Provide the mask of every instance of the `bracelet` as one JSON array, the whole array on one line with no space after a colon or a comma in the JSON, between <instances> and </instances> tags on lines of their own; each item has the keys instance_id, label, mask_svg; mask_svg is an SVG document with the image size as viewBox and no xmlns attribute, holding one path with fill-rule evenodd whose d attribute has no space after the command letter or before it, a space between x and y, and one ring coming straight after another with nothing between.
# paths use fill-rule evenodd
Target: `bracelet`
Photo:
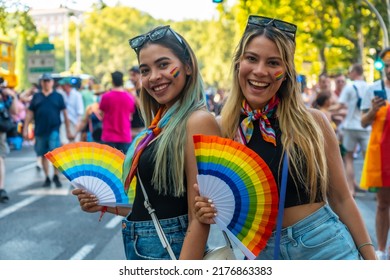
<instances>
[{"instance_id":1,"label":"bracelet","mask_svg":"<svg viewBox=\"0 0 390 280\"><path fill-rule=\"evenodd\" d=\"M360 249L364 247L365 246L369 245L374 247L373 243L369 242L365 243L364 243L359 246L358 245L358 250L360 253Z\"/></svg>"},{"instance_id":2,"label":"bracelet","mask_svg":"<svg viewBox=\"0 0 390 280\"><path fill-rule=\"evenodd\" d=\"M100 222L103 216L107 210L107 206L103 206L101 212L99 219L99 223Z\"/></svg>"},{"instance_id":3,"label":"bracelet","mask_svg":"<svg viewBox=\"0 0 390 280\"><path fill-rule=\"evenodd\" d=\"M119 211L117 205L115 208L115 213L117 217L119 215Z\"/></svg>"}]
</instances>

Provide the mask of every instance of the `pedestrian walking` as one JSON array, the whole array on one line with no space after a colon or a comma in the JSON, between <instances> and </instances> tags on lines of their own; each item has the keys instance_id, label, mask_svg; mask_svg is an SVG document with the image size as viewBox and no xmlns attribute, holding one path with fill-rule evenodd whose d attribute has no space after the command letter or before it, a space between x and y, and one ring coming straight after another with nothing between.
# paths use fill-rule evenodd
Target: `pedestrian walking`
<instances>
[{"instance_id":1,"label":"pedestrian walking","mask_svg":"<svg viewBox=\"0 0 390 280\"><path fill-rule=\"evenodd\" d=\"M222 110L221 117L221 126L222 136L241 142L261 156L272 172L280 190L282 177L283 159L287 155L288 163L288 172L285 197L284 210L279 212L281 220L277 223L282 226L280 237L274 232L258 259L348 259L375 259L374 248L356 204L349 191L335 133L325 115L317 110L307 108L303 102L294 64L296 25L273 18L251 15L248 20L245 31L233 56L232 89ZM218 215L206 198L196 197L195 209L197 218L204 223L213 222L214 215Z\"/></svg>"},{"instance_id":2,"label":"pedestrian walking","mask_svg":"<svg viewBox=\"0 0 390 280\"><path fill-rule=\"evenodd\" d=\"M61 94L60 94L53 89L54 81L50 73L45 73L40 77L41 90L33 95L33 96L27 111L25 122L23 129L23 137L28 140L28 126L33 120L34 124L35 145L34 148L38 157L41 157L43 170L46 178L42 187L51 187L51 180L49 176L49 161L43 156L48 152L61 146L60 137L61 113L63 113L66 130L67 138L72 141L74 137L71 132L66 108L64 100ZM52 179L57 188L62 186L59 177L59 171L54 168L54 175Z\"/></svg>"},{"instance_id":3,"label":"pedestrian walking","mask_svg":"<svg viewBox=\"0 0 390 280\"><path fill-rule=\"evenodd\" d=\"M101 142L122 151L124 153L126 153L132 141L131 128L131 122L132 116L136 109L136 101L135 97L124 89L123 73L119 71L116 71L111 74L113 88L109 91L103 94L99 103L99 108L103 116L102 123L102 129Z\"/></svg>"},{"instance_id":4,"label":"pedestrian walking","mask_svg":"<svg viewBox=\"0 0 390 280\"><path fill-rule=\"evenodd\" d=\"M339 102L340 108L344 107L347 108L347 114L343 122L342 127L343 132L342 145L345 150L344 161L350 193L355 197L356 193L362 191L355 178L355 173L353 161L354 161L354 154L359 147L364 158L370 135L371 130L370 126L366 127L362 127L361 122L361 100L365 94L368 86L367 82L364 80L363 71L363 65L356 63L349 68L349 76L352 82L346 85L343 89L339 98Z\"/></svg>"},{"instance_id":5,"label":"pedestrian walking","mask_svg":"<svg viewBox=\"0 0 390 280\"><path fill-rule=\"evenodd\" d=\"M76 130L83 118L84 114L84 107L82 94L76 88L75 78L70 77L65 77L58 82L59 86L61 86L63 92L62 93L66 107L67 113L68 113L69 125L71 134L75 136L75 139L71 141L80 141L81 135L76 135ZM60 128L60 134L61 144L65 144L69 143L69 139L67 138L67 134L64 121Z\"/></svg>"},{"instance_id":6,"label":"pedestrian walking","mask_svg":"<svg viewBox=\"0 0 390 280\"><path fill-rule=\"evenodd\" d=\"M376 81L370 86L363 98L361 107L362 111L361 124L364 127L372 126L371 136L369 142L362 172L361 186L366 189L372 188L377 190L376 197L377 206L375 223L376 225L376 233L378 246L377 253L379 259L389 259L390 255L390 248L387 248L388 236L390 228L390 170L389 159L390 155L389 144L390 138L388 118L389 120L390 82L390 48L386 48L379 54L384 63L384 78Z\"/></svg>"},{"instance_id":7,"label":"pedestrian walking","mask_svg":"<svg viewBox=\"0 0 390 280\"><path fill-rule=\"evenodd\" d=\"M0 142L0 202L6 202L10 199L4 187L6 174L5 171L5 164L4 159L10 151L9 146L7 142L7 132L9 132L12 126L12 120L11 115L17 112L16 96L16 92L6 86L5 81L1 76L0 78L0 109L1 119Z\"/></svg>"},{"instance_id":8,"label":"pedestrian walking","mask_svg":"<svg viewBox=\"0 0 390 280\"><path fill-rule=\"evenodd\" d=\"M210 226L203 224L193 217L195 191L193 186L196 181L197 167L194 153L193 134L219 135L219 128L213 115L207 111L206 106L203 84L196 57L185 39L168 26L161 26L128 41L136 53L139 62L142 82L141 95L141 106L147 128L134 141L127 154L123 170L125 188L129 188L129 184L135 177L137 182L134 203L132 209L120 207L108 207L107 211L125 216L122 227L125 250L127 259L170 259L170 256L161 244L150 215L144 206L144 198L140 183L142 181L152 206L169 241L176 258L185 259L203 259ZM81 208L88 212L95 212L103 209L92 195L78 189L71 192L78 197Z\"/></svg>"}]
</instances>

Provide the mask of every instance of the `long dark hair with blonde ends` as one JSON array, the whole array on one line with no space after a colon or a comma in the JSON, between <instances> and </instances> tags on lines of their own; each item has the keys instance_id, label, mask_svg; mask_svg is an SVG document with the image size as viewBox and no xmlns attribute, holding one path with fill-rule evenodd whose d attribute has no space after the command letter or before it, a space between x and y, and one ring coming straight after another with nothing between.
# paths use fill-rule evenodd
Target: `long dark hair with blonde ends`
<instances>
[{"instance_id":1,"label":"long dark hair with blonde ends","mask_svg":"<svg viewBox=\"0 0 390 280\"><path fill-rule=\"evenodd\" d=\"M191 114L198 110L206 110L206 101L204 91L203 79L199 70L197 59L193 51L188 43L179 33L175 34L182 40L182 44L170 32L167 35L157 41L147 41L136 55L138 59L142 48L150 44L156 44L171 50L174 55L182 62L184 66L191 68L191 74L186 76L186 82L176 102L167 112L172 112L172 117L164 128L164 131L158 139L154 151L155 168L153 173L152 182L156 190L165 195L170 194L176 197L182 196L186 193L185 178L185 150L187 135L187 121ZM140 104L142 116L145 122L146 126L149 126L161 105L147 93L146 89L142 86L140 96Z\"/></svg>"},{"instance_id":2,"label":"long dark hair with blonde ends","mask_svg":"<svg viewBox=\"0 0 390 280\"><path fill-rule=\"evenodd\" d=\"M241 110L241 103L245 98L239 83L239 64L242 58L247 45L256 37L263 36L276 44L286 69L286 78L283 82L277 93L280 100L276 113L282 134L281 139L283 150L289 155L289 168L297 171L291 173L295 182L300 182L305 186L310 198L310 202L314 202L319 194L325 200L328 187L328 170L325 152L325 147L324 138L322 130L305 105L302 99L300 89L294 64L295 43L286 34L271 26L265 28L258 27L246 30L239 43L235 51L233 58L232 71L233 75L232 80L232 88L221 113L221 128L223 136L232 139L234 138L238 129ZM279 166L281 166L281 160Z\"/></svg>"}]
</instances>

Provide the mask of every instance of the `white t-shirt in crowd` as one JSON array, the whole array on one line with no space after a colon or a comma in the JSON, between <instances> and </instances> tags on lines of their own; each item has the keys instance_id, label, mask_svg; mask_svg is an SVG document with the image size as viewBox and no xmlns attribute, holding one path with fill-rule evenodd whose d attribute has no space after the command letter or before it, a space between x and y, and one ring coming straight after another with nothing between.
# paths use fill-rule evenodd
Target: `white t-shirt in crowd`
<instances>
[{"instance_id":1,"label":"white t-shirt in crowd","mask_svg":"<svg viewBox=\"0 0 390 280\"><path fill-rule=\"evenodd\" d=\"M363 80L356 80L347 84L343 89L338 100L338 102L346 105L348 109L347 114L343 123L343 128L346 129L363 131L367 130L371 130L371 127L363 128L361 125L361 110L357 106L358 97L363 98L366 93L368 86L367 82ZM356 88L355 90L354 85Z\"/></svg>"},{"instance_id":2,"label":"white t-shirt in crowd","mask_svg":"<svg viewBox=\"0 0 390 280\"><path fill-rule=\"evenodd\" d=\"M374 95L374 91L377 90L382 90L382 84L381 80L377 80L368 87L366 93L362 99L361 110L367 110L371 109L372 105L371 100L375 97ZM390 88L389 88L385 86L386 96L387 94L387 99L390 103Z\"/></svg>"}]
</instances>

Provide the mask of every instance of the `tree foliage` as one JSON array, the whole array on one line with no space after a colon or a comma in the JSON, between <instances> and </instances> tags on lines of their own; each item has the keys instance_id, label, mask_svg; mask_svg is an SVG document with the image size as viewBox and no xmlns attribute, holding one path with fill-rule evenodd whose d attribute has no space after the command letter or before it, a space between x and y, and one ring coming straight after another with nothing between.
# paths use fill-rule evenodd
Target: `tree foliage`
<instances>
[{"instance_id":1,"label":"tree foliage","mask_svg":"<svg viewBox=\"0 0 390 280\"><path fill-rule=\"evenodd\" d=\"M109 73L115 70L126 72L129 67L138 63L135 54L128 44L128 39L141 33L146 32L155 26L169 24L189 41L197 56L202 73L206 83L212 86L227 87L229 83L232 55L243 31L249 14L255 14L273 17L298 24L295 61L298 71L313 80L322 72L333 74L345 72L353 62L371 63L370 49L381 49L383 45L383 34L376 16L369 8L364 0L303 0L299 1L285 0L237 0L232 7L226 3L215 5L219 13L218 19L203 21L187 20L180 22L167 22L155 19L149 14L119 4L114 7L108 7L102 0L93 6L93 10L84 15L80 28L82 71L93 75L104 84L109 81ZM35 36L29 17L24 17L22 12L12 19L4 20L8 14L4 4L15 1L0 1L0 27L16 30L18 23L23 23L27 41ZM61 40L55 40L56 51L57 69L64 69L64 46ZM382 16L388 27L389 25L386 2L382 0L370 0ZM71 64L76 60L74 35L76 28L75 24L71 22L69 30L71 52L70 56Z\"/></svg>"}]
</instances>

